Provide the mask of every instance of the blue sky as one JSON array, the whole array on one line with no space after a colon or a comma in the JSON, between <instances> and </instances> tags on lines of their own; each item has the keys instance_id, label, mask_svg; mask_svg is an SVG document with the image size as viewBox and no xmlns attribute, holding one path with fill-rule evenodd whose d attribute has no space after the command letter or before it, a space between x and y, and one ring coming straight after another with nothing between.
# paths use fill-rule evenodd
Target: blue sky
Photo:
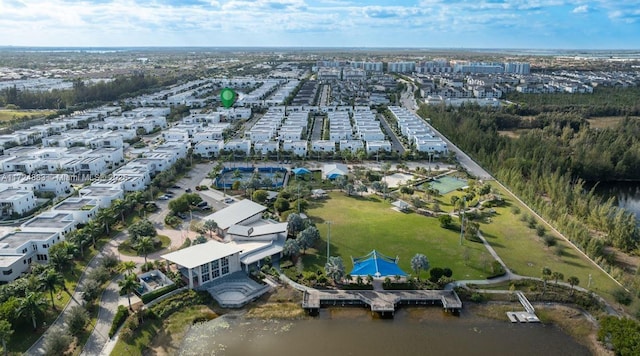
<instances>
[{"instance_id":1,"label":"blue sky","mask_svg":"<svg viewBox=\"0 0 640 356\"><path fill-rule=\"evenodd\" d=\"M403 1L379 0L362 1L318 0L209 0L0 0L0 45L33 46L247 46L406 47L495 48L640 49L640 0L425 0Z\"/></svg>"}]
</instances>

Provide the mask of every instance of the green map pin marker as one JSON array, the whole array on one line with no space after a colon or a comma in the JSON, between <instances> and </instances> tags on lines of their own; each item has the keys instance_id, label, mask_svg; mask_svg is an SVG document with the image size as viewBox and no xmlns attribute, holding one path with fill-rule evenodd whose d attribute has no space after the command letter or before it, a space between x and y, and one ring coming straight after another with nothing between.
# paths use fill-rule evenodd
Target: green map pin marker
<instances>
[{"instance_id":1,"label":"green map pin marker","mask_svg":"<svg viewBox=\"0 0 640 356\"><path fill-rule=\"evenodd\" d=\"M234 102L236 97L236 93L232 89L228 88L223 88L220 95L222 104L225 108L228 108L232 106Z\"/></svg>"}]
</instances>

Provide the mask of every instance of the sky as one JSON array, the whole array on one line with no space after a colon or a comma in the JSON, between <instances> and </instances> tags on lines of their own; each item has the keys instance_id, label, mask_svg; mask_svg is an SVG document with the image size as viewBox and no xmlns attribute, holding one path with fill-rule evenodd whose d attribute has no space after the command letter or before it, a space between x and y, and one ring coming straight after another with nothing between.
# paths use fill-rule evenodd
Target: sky
<instances>
[{"instance_id":1,"label":"sky","mask_svg":"<svg viewBox=\"0 0 640 356\"><path fill-rule=\"evenodd\" d=\"M355 0L351 1L329 0L183 0L0 0L0 46L107 47L146 46L220 46L355 47L470 48L596 49L640 49L640 0L406 0Z\"/></svg>"}]
</instances>

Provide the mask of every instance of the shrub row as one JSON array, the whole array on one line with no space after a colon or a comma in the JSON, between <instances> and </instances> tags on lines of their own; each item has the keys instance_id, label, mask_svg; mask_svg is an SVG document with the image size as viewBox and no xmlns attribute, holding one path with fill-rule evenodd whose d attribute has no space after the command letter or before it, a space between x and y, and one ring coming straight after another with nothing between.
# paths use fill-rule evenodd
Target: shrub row
<instances>
[{"instance_id":1,"label":"shrub row","mask_svg":"<svg viewBox=\"0 0 640 356\"><path fill-rule=\"evenodd\" d=\"M144 304L146 304L155 299L159 297L177 289L179 285L175 284L171 284L171 285L166 286L148 293L141 295L141 299Z\"/></svg>"},{"instance_id":2,"label":"shrub row","mask_svg":"<svg viewBox=\"0 0 640 356\"><path fill-rule=\"evenodd\" d=\"M118 308L114 318L110 329L108 334L110 338L114 336L119 327L122 325L129 315L129 311L127 307L126 306L120 305Z\"/></svg>"}]
</instances>

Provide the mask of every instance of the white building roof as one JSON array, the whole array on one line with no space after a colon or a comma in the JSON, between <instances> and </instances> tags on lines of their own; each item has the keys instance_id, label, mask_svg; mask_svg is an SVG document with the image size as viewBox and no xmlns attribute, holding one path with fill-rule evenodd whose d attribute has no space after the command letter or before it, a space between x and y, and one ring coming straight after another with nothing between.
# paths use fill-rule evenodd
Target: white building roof
<instances>
[{"instance_id":1,"label":"white building roof","mask_svg":"<svg viewBox=\"0 0 640 356\"><path fill-rule=\"evenodd\" d=\"M233 225L240 223L257 214L261 213L267 209L266 207L247 199L245 199L233 204L226 208L218 211L204 218L206 219L215 221L220 229L226 229Z\"/></svg>"},{"instance_id":2,"label":"white building roof","mask_svg":"<svg viewBox=\"0 0 640 356\"><path fill-rule=\"evenodd\" d=\"M234 244L227 244L218 242L213 240L206 243L192 246L161 256L162 258L187 268L193 268L215 260L218 260L224 257L232 255L241 251L243 249Z\"/></svg>"}]
</instances>

